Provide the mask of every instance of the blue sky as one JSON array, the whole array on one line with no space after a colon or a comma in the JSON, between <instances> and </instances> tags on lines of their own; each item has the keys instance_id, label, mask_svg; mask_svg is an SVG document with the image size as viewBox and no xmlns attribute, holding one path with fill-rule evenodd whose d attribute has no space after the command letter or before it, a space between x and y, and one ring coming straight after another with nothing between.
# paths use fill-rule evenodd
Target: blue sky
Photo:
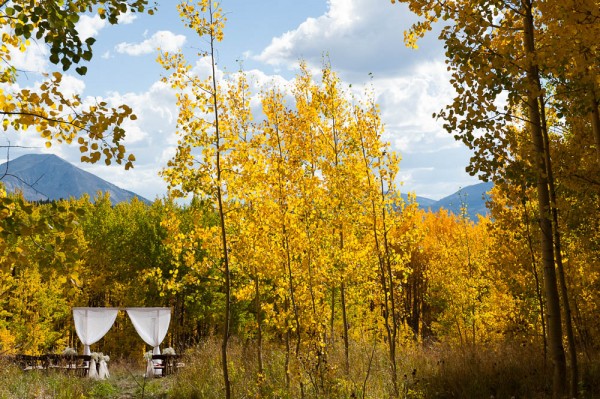
<instances>
[{"instance_id":1,"label":"blue sky","mask_svg":"<svg viewBox=\"0 0 600 399\"><path fill-rule=\"evenodd\" d=\"M438 199L478 181L464 172L470 155L463 145L454 141L431 116L449 102L453 94L443 60L443 49L433 33L420 42L418 51L405 48L402 41L403 33L414 19L406 9L387 0L224 0L221 4L228 18L224 40L218 47L219 70L236 71L239 59L243 61L244 69L258 81L265 83L273 79L288 80L294 76L299 59L304 59L311 67L320 68L324 53L328 56L333 68L347 84L357 88L372 83L387 128L385 137L401 155L399 180L403 182L402 192L414 191L417 195ZM166 194L166 185L157 174L176 150L175 122L177 115L173 93L159 82L163 69L155 62L158 46L172 50L180 49L190 57L205 44L180 22L173 0L162 0L155 15L128 15L116 26L108 26L92 14L83 18L79 26L82 35L95 37L94 56L85 77L72 75L65 79L65 89L89 98L101 98L113 104L126 103L133 108L139 119L127 125L128 136L126 144L138 159L134 169L126 172L120 166L80 164L78 148L60 145L45 149L42 141L32 133L11 138L11 144L34 146L34 150L12 150L12 159L25 152L51 152L121 187L135 192L151 200ZM47 61L47 49L34 43L27 56L15 61L23 69L31 72L19 82L23 86L33 86L52 66Z\"/></svg>"}]
</instances>

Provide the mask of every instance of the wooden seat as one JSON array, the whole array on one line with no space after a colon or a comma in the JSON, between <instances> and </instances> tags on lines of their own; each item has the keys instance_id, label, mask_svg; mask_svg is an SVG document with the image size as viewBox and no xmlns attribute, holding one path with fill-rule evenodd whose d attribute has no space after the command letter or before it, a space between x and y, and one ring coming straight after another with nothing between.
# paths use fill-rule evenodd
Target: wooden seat
<instances>
[{"instance_id":1,"label":"wooden seat","mask_svg":"<svg viewBox=\"0 0 600 399\"><path fill-rule=\"evenodd\" d=\"M50 354L37 356L27 355L17 355L14 357L14 361L23 371L40 370L54 370L63 372L72 373L78 376L87 376L91 359L91 355L72 355Z\"/></svg>"},{"instance_id":2,"label":"wooden seat","mask_svg":"<svg viewBox=\"0 0 600 399\"><path fill-rule=\"evenodd\" d=\"M63 362L63 355L57 354L47 354L49 355L45 355L46 359L46 368L49 369L62 370L63 366L62 364Z\"/></svg>"},{"instance_id":3,"label":"wooden seat","mask_svg":"<svg viewBox=\"0 0 600 399\"><path fill-rule=\"evenodd\" d=\"M92 358L90 355L65 355L51 354L49 355L44 355L42 363L44 369L50 370L54 370L83 377L87 376Z\"/></svg>"},{"instance_id":4,"label":"wooden seat","mask_svg":"<svg viewBox=\"0 0 600 399\"><path fill-rule=\"evenodd\" d=\"M74 363L71 363L75 365L74 370L75 374L78 376L84 377L88 375L91 360L91 355L77 355L73 357Z\"/></svg>"},{"instance_id":5,"label":"wooden seat","mask_svg":"<svg viewBox=\"0 0 600 399\"><path fill-rule=\"evenodd\" d=\"M38 370L44 369L46 364L44 356L22 355L16 355L15 359L17 363L21 368L21 369L25 371Z\"/></svg>"},{"instance_id":6,"label":"wooden seat","mask_svg":"<svg viewBox=\"0 0 600 399\"><path fill-rule=\"evenodd\" d=\"M162 373L157 376L166 376L175 373L177 370L179 355L166 355L162 354L160 355L153 355L152 360L154 364L155 375L157 375L156 371L161 369Z\"/></svg>"},{"instance_id":7,"label":"wooden seat","mask_svg":"<svg viewBox=\"0 0 600 399\"><path fill-rule=\"evenodd\" d=\"M63 372L77 375L78 376L87 376L91 359L91 355L72 355L52 354L50 355L46 355L47 360L46 363L48 369L52 369Z\"/></svg>"}]
</instances>

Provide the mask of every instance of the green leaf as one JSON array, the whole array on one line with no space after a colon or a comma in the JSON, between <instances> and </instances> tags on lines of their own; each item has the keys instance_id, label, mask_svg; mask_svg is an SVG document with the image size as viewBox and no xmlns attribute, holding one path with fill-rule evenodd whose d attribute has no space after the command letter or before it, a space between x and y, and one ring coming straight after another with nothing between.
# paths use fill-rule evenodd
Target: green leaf
<instances>
[{"instance_id":1,"label":"green leaf","mask_svg":"<svg viewBox=\"0 0 600 399\"><path fill-rule=\"evenodd\" d=\"M70 67L72 63L68 58L64 57L61 59L61 63L63 67L63 71L67 71Z\"/></svg>"}]
</instances>

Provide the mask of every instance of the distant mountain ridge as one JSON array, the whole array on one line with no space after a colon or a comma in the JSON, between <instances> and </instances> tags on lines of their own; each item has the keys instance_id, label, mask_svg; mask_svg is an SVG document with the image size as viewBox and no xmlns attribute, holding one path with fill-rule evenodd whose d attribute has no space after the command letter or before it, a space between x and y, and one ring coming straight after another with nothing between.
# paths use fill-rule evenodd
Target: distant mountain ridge
<instances>
[{"instance_id":1,"label":"distant mountain ridge","mask_svg":"<svg viewBox=\"0 0 600 399\"><path fill-rule=\"evenodd\" d=\"M79 198L86 194L93 199L99 191L110 193L111 203L127 202L135 197L144 202L149 203L151 202L135 193L121 188L75 166L55 155L49 154L27 154L0 165L0 180L8 192L21 191L25 199L32 201L68 199L72 197Z\"/></svg>"},{"instance_id":2,"label":"distant mountain ridge","mask_svg":"<svg viewBox=\"0 0 600 399\"><path fill-rule=\"evenodd\" d=\"M93 199L99 191L109 193L112 203L126 202L136 197L146 203L150 201L130 191L121 188L77 167L55 155L47 154L28 154L0 165L0 180L9 192L22 191L25 199L32 201L79 198L86 194ZM416 200L420 208L436 212L442 208L459 215L462 205L466 206L469 217L473 220L477 220L477 214L487 215L486 201L490 199L487 192L493 187L493 183L482 183L464 187L455 193L437 201L429 198L417 196ZM402 198L407 202L408 194L401 194Z\"/></svg>"},{"instance_id":3,"label":"distant mountain ridge","mask_svg":"<svg viewBox=\"0 0 600 399\"><path fill-rule=\"evenodd\" d=\"M473 220L477 220L477 215L485 215L489 213L485 203L491 199L488 193L492 188L494 183L488 182L484 182L462 188L456 192L437 201L424 197L416 196L416 201L421 209L427 209L436 212L443 208L457 215L461 213L461 207L465 206L469 218ZM402 197L406 200L408 196L402 193Z\"/></svg>"}]
</instances>

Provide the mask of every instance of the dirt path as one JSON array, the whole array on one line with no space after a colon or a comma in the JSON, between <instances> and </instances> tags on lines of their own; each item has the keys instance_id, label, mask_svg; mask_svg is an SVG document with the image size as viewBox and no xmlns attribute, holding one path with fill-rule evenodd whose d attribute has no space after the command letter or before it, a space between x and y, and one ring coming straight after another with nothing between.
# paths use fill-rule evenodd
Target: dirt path
<instances>
[{"instance_id":1,"label":"dirt path","mask_svg":"<svg viewBox=\"0 0 600 399\"><path fill-rule=\"evenodd\" d=\"M118 393L115 399L139 399L141 398L148 399L168 398L167 393L171 383L171 377L161 378L155 378L145 379L143 376L144 370L130 370L122 368L111 375L110 384L117 388Z\"/></svg>"}]
</instances>

